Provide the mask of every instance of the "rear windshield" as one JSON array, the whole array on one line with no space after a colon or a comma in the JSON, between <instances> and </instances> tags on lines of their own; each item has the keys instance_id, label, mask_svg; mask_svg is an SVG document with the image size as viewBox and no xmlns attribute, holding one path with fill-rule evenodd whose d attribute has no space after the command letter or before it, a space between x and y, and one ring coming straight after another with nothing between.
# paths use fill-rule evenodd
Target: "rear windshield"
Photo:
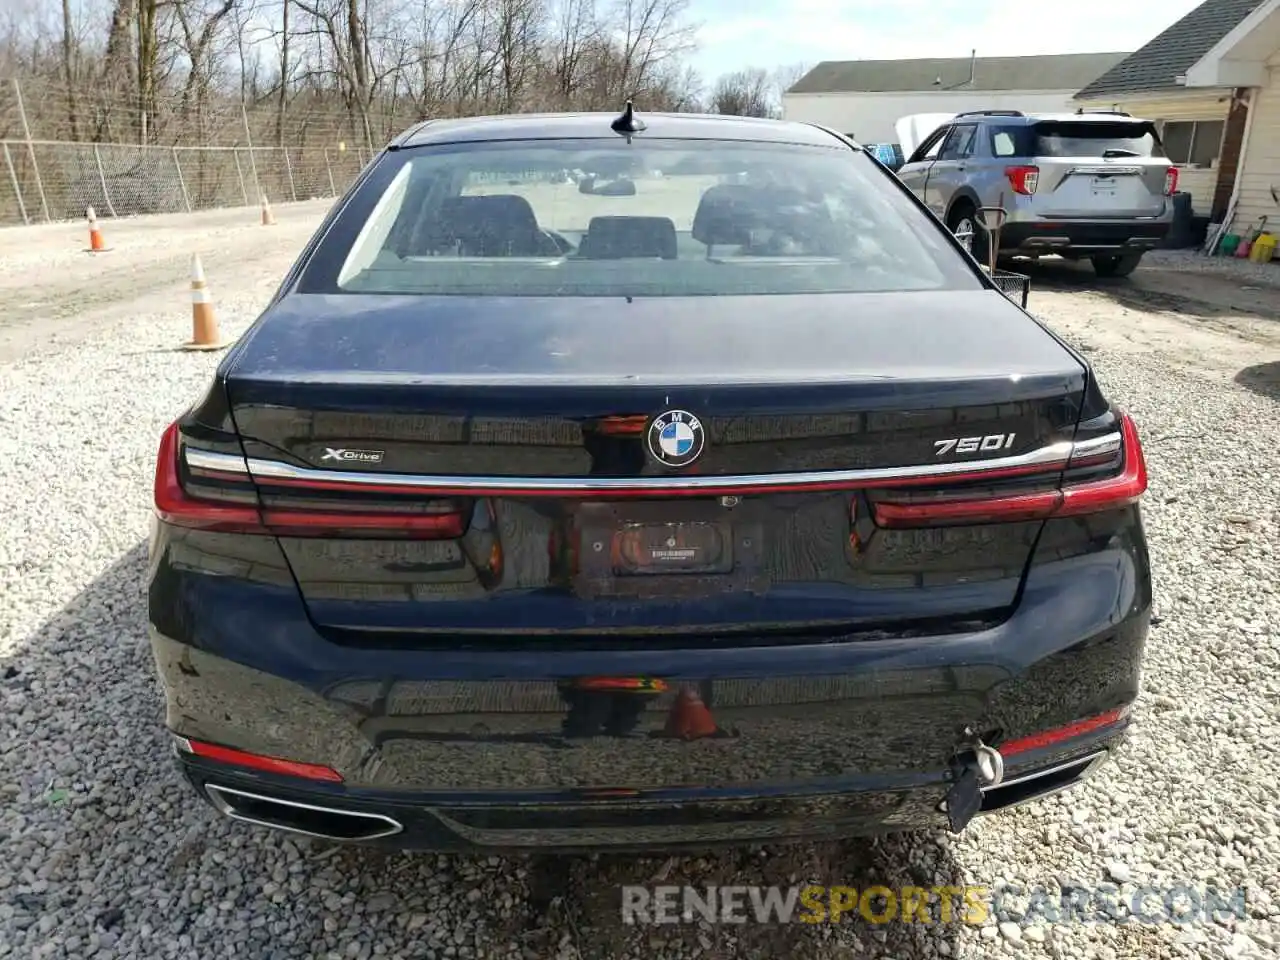
<instances>
[{"instance_id":1,"label":"rear windshield","mask_svg":"<svg viewBox=\"0 0 1280 960\"><path fill-rule=\"evenodd\" d=\"M974 289L981 283L945 234L867 155L843 145L827 148L722 141L618 140L557 140L481 143L405 149L384 154L348 203L306 267L299 291L320 293L527 296L687 296Z\"/></svg>"},{"instance_id":2,"label":"rear windshield","mask_svg":"<svg viewBox=\"0 0 1280 960\"><path fill-rule=\"evenodd\" d=\"M1043 121L1034 125L1036 144L1027 155L1046 157L1090 157L1111 156L1162 157L1163 150L1153 124L1142 121L1132 122Z\"/></svg>"}]
</instances>

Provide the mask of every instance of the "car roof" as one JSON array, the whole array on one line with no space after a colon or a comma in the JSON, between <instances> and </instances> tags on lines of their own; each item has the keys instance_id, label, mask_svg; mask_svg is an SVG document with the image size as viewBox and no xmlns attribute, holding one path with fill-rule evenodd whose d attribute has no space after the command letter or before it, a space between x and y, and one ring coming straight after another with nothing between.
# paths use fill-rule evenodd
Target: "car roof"
<instances>
[{"instance_id":1,"label":"car roof","mask_svg":"<svg viewBox=\"0 0 1280 960\"><path fill-rule=\"evenodd\" d=\"M1033 122L1045 121L1062 122L1119 123L1129 124L1147 122L1142 117L1109 113L1087 113L1080 114L1073 112L1069 113L1050 113L1036 114L1027 118Z\"/></svg>"},{"instance_id":2,"label":"car roof","mask_svg":"<svg viewBox=\"0 0 1280 960\"><path fill-rule=\"evenodd\" d=\"M614 139L620 136L609 127L619 113L544 113L429 120L405 131L390 143L394 149L466 142L559 139ZM637 111L636 118L644 122L647 128L636 136L651 139L726 140L838 147L845 145L836 135L816 125L801 122L708 114L644 113Z\"/></svg>"},{"instance_id":3,"label":"car roof","mask_svg":"<svg viewBox=\"0 0 1280 960\"><path fill-rule=\"evenodd\" d=\"M1088 113L1062 112L1060 113L1039 113L1019 115L997 114L985 114L957 115L952 122L958 123L963 122L992 123L1006 126L1022 124L1029 125L1044 121L1059 122L1122 123L1142 123L1147 121L1142 117L1111 113Z\"/></svg>"}]
</instances>

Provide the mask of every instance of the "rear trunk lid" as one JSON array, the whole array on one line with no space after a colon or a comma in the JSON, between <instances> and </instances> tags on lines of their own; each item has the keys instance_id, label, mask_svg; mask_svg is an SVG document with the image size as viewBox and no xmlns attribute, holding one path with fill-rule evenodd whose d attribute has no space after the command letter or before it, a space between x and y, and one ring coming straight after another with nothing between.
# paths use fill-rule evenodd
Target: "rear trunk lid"
<instances>
[{"instance_id":1,"label":"rear trunk lid","mask_svg":"<svg viewBox=\"0 0 1280 960\"><path fill-rule=\"evenodd\" d=\"M343 534L279 538L312 618L336 638L361 643L499 642L533 635L654 644L836 635L918 622L972 624L1013 604L1042 520L925 529L877 529L867 515L868 486L913 483L1001 482L981 465L1051 463L1043 454L1072 440L1086 372L1066 349L994 290L969 292L717 298L715 311L701 298L567 299L291 295L242 343L230 365L226 388L263 506L402 511L456 517L425 540ZM671 410L687 416L662 420L671 441L695 435L704 453L687 466L662 465L649 450L653 417Z\"/></svg>"},{"instance_id":2,"label":"rear trunk lid","mask_svg":"<svg viewBox=\"0 0 1280 960\"><path fill-rule=\"evenodd\" d=\"M1035 202L1036 212L1045 217L1065 219L1154 218L1165 212L1165 181L1170 164L1160 148L1153 125L1146 121L1108 121L1042 121L1032 127L1034 142L1029 151L1039 169L1039 182Z\"/></svg>"}]
</instances>

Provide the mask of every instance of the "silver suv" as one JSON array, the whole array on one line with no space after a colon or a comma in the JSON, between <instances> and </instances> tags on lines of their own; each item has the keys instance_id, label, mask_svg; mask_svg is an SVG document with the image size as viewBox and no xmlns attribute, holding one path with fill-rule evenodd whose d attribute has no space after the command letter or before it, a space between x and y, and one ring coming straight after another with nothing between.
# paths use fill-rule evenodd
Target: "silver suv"
<instances>
[{"instance_id":1,"label":"silver suv","mask_svg":"<svg viewBox=\"0 0 1280 960\"><path fill-rule=\"evenodd\" d=\"M999 236L1000 256L1057 254L1071 259L1090 258L1099 277L1126 276L1136 268L1144 252L1159 245L1169 230L1173 216L1171 196L1177 187L1177 170L1166 157L1154 123L1118 113L1036 114L994 110L959 114L927 137L898 171L898 176L968 247L979 262L987 262L987 233L977 224L978 208L1004 206L1008 215Z\"/></svg>"}]
</instances>

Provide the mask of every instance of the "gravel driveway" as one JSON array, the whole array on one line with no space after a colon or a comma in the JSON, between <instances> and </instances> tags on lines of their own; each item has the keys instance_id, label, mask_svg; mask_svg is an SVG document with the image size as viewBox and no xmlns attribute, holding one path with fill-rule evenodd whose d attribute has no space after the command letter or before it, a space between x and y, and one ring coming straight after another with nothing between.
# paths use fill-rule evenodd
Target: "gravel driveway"
<instances>
[{"instance_id":1,"label":"gravel driveway","mask_svg":"<svg viewBox=\"0 0 1280 960\"><path fill-rule=\"evenodd\" d=\"M1280 291L1272 314L1244 315L1204 290L1199 304L1157 293L1146 274L1105 286L1071 269L1037 269L1031 308L1091 354L1108 389L1137 415L1153 481L1146 506L1156 579L1156 613L1134 740L1081 789L978 823L961 838L917 833L869 843L770 848L667 862L616 857L554 861L385 856L281 837L217 819L193 798L171 767L145 631L145 542L157 437L206 381L218 357L172 352L190 333L184 265L192 249L201 249L224 328L235 334L250 321L319 217L323 204L278 209L279 227L258 227L255 210L105 226L117 259L89 259L78 227L0 231L0 317L18 317L0 335L0 494L5 516L0 548L0 957L491 958L989 956L1124 958L1275 956L1280 944L1280 480ZM619 883L648 883L662 869L673 883L975 884L1051 891L1119 882L1123 904L1136 887L1245 888L1245 908L1202 924L1108 922L1047 924L1009 914L979 926L848 923L839 927L625 927L619 922Z\"/></svg>"}]
</instances>

